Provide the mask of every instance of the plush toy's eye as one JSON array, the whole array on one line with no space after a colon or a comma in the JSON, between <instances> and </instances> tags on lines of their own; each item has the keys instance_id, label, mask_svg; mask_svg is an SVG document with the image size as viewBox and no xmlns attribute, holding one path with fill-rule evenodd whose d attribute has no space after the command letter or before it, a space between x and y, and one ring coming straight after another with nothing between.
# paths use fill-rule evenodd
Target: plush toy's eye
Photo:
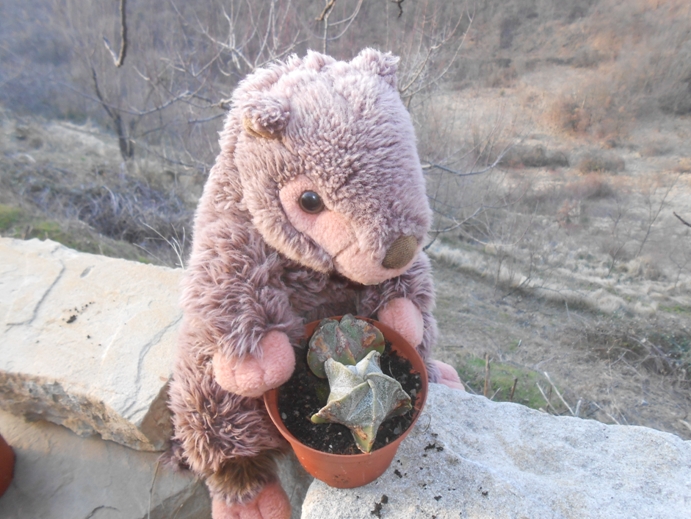
<instances>
[{"instance_id":1,"label":"plush toy's eye","mask_svg":"<svg viewBox=\"0 0 691 519\"><path fill-rule=\"evenodd\" d=\"M300 196L299 201L299 205L302 210L306 212L311 214L315 214L321 212L324 208L324 204L320 196L316 192L312 191L304 191Z\"/></svg>"}]
</instances>

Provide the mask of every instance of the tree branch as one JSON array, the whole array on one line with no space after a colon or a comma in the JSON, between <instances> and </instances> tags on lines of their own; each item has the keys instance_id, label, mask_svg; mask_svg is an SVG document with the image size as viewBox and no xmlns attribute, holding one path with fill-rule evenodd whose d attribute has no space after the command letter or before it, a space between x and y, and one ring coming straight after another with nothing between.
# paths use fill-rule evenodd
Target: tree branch
<instances>
[{"instance_id":1,"label":"tree branch","mask_svg":"<svg viewBox=\"0 0 691 519\"><path fill-rule=\"evenodd\" d=\"M93 65L91 65L92 78L94 86L94 90L98 100L110 118L114 118L114 113L109 105L105 101L100 90L97 74Z\"/></svg>"},{"instance_id":2,"label":"tree branch","mask_svg":"<svg viewBox=\"0 0 691 519\"><path fill-rule=\"evenodd\" d=\"M403 4L404 0L389 0L392 2L396 4L397 4L399 11L398 17L399 19L402 15L403 13L402 2Z\"/></svg>"},{"instance_id":3,"label":"tree branch","mask_svg":"<svg viewBox=\"0 0 691 519\"><path fill-rule=\"evenodd\" d=\"M424 170L436 168L454 175L460 177L474 176L483 174L497 167L507 153L515 145L511 145L501 152L496 160L491 164L481 170L464 173L455 170L442 165L430 162L420 167Z\"/></svg>"},{"instance_id":4,"label":"tree branch","mask_svg":"<svg viewBox=\"0 0 691 519\"><path fill-rule=\"evenodd\" d=\"M126 0L120 0L120 7L121 33L120 31L121 41L120 51L118 55L113 51L108 40L104 35L103 39L104 43L107 49L110 53L113 59L115 67L120 68L124 63L127 50L127 36L126 13Z\"/></svg>"},{"instance_id":5,"label":"tree branch","mask_svg":"<svg viewBox=\"0 0 691 519\"><path fill-rule=\"evenodd\" d=\"M101 105L113 122L114 128L118 138L118 143L122 158L126 160L132 157L134 152L133 143L131 139L128 136L124 127L120 111L116 108L110 107L103 97L99 86L97 74L93 65L91 65L92 78L93 80L95 93Z\"/></svg>"},{"instance_id":6,"label":"tree branch","mask_svg":"<svg viewBox=\"0 0 691 519\"><path fill-rule=\"evenodd\" d=\"M330 0L326 5L320 16L315 19L317 21L324 21L325 17L328 17L335 4L336 0Z\"/></svg>"},{"instance_id":7,"label":"tree branch","mask_svg":"<svg viewBox=\"0 0 691 519\"><path fill-rule=\"evenodd\" d=\"M673 212L674 216L680 220L683 224L689 227L691 227L691 223L690 223L685 220L679 215L675 212Z\"/></svg>"}]
</instances>

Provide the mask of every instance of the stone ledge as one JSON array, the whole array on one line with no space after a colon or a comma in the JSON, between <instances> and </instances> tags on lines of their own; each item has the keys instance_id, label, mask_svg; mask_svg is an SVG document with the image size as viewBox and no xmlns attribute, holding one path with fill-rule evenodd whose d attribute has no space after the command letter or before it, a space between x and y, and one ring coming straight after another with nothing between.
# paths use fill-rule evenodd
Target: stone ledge
<instances>
[{"instance_id":1,"label":"stone ledge","mask_svg":"<svg viewBox=\"0 0 691 519\"><path fill-rule=\"evenodd\" d=\"M205 484L187 471L176 472L158 462L158 453L137 451L97 437L81 438L65 428L45 421L30 422L0 410L0 433L12 447L17 457L14 478L9 488L0 500L0 519L59 519L83 517L110 519L208 519L211 515L209 494ZM279 478L291 501L293 519L299 519L302 501L312 479L299 465L295 457L291 455L278 460Z\"/></svg>"},{"instance_id":2,"label":"stone ledge","mask_svg":"<svg viewBox=\"0 0 691 519\"><path fill-rule=\"evenodd\" d=\"M691 508L691 443L674 435L642 427L605 425L594 421L548 415L516 404L491 402L487 399L432 384L427 406L410 435L404 440L392 465L382 477L367 486L348 490L333 489L317 480L312 484L303 503L303 519L380 517L389 519L430 518L444 519L473 518L607 518L658 518L687 517Z\"/></svg>"},{"instance_id":3,"label":"stone ledge","mask_svg":"<svg viewBox=\"0 0 691 519\"><path fill-rule=\"evenodd\" d=\"M175 473L157 463L158 454L150 452L139 452L97 437L80 438L63 427L44 421L30 423L4 412L0 412L0 432L16 453L15 476L5 495L0 500L0 517L4 519L58 519L84 517L107 519L166 519L173 517L180 519L210 518L210 502L206 486L188 473Z\"/></svg>"},{"instance_id":4,"label":"stone ledge","mask_svg":"<svg viewBox=\"0 0 691 519\"><path fill-rule=\"evenodd\" d=\"M32 419L43 418L65 426L84 436L98 433L103 437L139 450L163 450L170 433L169 417L165 402L165 387L169 378L174 357L177 326L181 318L178 302L181 271L77 252L51 241L0 239L0 408Z\"/></svg>"}]
</instances>

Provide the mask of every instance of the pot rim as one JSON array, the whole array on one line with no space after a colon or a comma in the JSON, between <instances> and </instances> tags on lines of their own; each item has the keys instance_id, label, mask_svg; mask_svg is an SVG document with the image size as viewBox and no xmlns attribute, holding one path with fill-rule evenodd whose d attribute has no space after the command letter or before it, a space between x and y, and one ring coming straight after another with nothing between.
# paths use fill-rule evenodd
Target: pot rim
<instances>
[{"instance_id":1,"label":"pot rim","mask_svg":"<svg viewBox=\"0 0 691 519\"><path fill-rule=\"evenodd\" d=\"M298 444L300 448L318 455L326 459L339 460L346 458L353 461L364 459L393 447L397 448L400 443L414 427L424 408L428 393L429 381L424 361L415 347L414 347L393 329L374 319L360 316L354 316L358 319L364 320L376 326L392 344L392 348L400 353L413 364L413 368L419 372L421 380L421 388L417 395L416 402L413 408L414 415L409 426L399 437L382 447L368 453L350 454L336 454L318 450L304 444L289 431L278 413L278 391L280 387L269 390L263 396L264 403L270 418L281 434L291 444ZM309 337L321 320L311 322L305 325L305 338ZM340 320L343 316L333 316L328 318ZM421 364L422 369L416 369L415 364ZM272 414L272 406L276 412Z\"/></svg>"}]
</instances>

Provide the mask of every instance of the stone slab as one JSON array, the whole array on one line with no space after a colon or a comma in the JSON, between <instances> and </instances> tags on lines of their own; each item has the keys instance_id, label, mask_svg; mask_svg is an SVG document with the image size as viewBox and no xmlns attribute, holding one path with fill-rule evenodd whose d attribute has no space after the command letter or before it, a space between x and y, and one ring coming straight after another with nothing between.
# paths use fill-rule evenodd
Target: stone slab
<instances>
[{"instance_id":1,"label":"stone slab","mask_svg":"<svg viewBox=\"0 0 691 519\"><path fill-rule=\"evenodd\" d=\"M606 425L598 422L567 417L556 417L515 404L495 402L432 383L427 406L410 435L403 442L392 465L380 479L366 486L347 490L334 489L317 480L312 484L303 503L303 519L340 519L377 517L389 519L434 518L438 519L479 518L573 519L656 518L661 519L691 517L691 443L674 435L642 427Z\"/></svg>"},{"instance_id":2,"label":"stone slab","mask_svg":"<svg viewBox=\"0 0 691 519\"><path fill-rule=\"evenodd\" d=\"M98 433L104 438L141 450L162 450L170 434L169 416L165 404L166 387L175 354L175 336L181 313L178 304L181 271L73 251L55 242L34 240L26 241L0 238L0 408L31 418L43 418L65 426L84 436Z\"/></svg>"},{"instance_id":3,"label":"stone slab","mask_svg":"<svg viewBox=\"0 0 691 519\"><path fill-rule=\"evenodd\" d=\"M0 433L12 447L17 457L14 479L4 496L0 499L0 519L64 519L71 518L118 519L207 519L211 517L210 501L205 484L187 472L175 472L158 463L159 454L134 450L96 436L81 438L65 428L46 421L30 422L0 410ZM291 501L293 519L299 519L303 500L312 479L302 468L293 455L279 460L279 478Z\"/></svg>"},{"instance_id":4,"label":"stone slab","mask_svg":"<svg viewBox=\"0 0 691 519\"><path fill-rule=\"evenodd\" d=\"M0 500L0 519L56 519L79 518L104 519L194 519L210 517L210 502L206 486L188 473L177 473L157 464L158 453L137 451L97 437L80 438L66 428L44 421L30 422L0 410L0 432L16 453L15 475L10 487Z\"/></svg>"}]
</instances>

